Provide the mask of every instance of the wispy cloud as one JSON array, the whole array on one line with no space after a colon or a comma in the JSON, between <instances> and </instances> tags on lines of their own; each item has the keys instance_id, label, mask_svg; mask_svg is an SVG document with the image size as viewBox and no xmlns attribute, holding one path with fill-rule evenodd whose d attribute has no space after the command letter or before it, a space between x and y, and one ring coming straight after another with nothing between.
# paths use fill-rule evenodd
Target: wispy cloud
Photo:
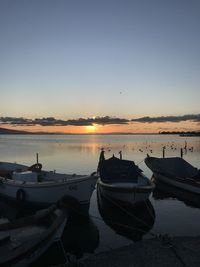
<instances>
[{"instance_id":1,"label":"wispy cloud","mask_svg":"<svg viewBox=\"0 0 200 267\"><path fill-rule=\"evenodd\" d=\"M52 117L29 119L21 117L0 117L0 124L6 124L26 126L30 125L31 126L37 125L44 126L70 126L68 125L75 126L91 126L95 124L102 125L113 125L111 124L120 125L124 125L132 122L147 123L151 123L155 122L159 123L172 122L191 121L200 123L200 114L188 114L190 115L176 116L170 116L150 117L146 116L146 117L137 118L130 120L124 118L110 117L109 116L92 118L82 118L65 120L57 119L53 117Z\"/></svg>"},{"instance_id":2,"label":"wispy cloud","mask_svg":"<svg viewBox=\"0 0 200 267\"><path fill-rule=\"evenodd\" d=\"M169 116L151 117L147 117L149 116L133 119L130 121L145 123L151 123L155 122L159 123L164 122L174 122L189 121L200 122L200 114L188 114L190 115L174 116Z\"/></svg>"}]
</instances>

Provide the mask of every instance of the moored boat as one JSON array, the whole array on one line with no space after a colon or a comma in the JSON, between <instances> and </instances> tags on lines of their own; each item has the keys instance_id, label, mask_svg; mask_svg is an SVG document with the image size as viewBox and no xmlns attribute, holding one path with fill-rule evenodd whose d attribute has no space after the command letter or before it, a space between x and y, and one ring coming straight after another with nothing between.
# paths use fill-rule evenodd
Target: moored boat
<instances>
[{"instance_id":1,"label":"moored boat","mask_svg":"<svg viewBox=\"0 0 200 267\"><path fill-rule=\"evenodd\" d=\"M31 205L41 207L45 207L57 202L61 197L66 195L75 199L81 203L83 210L87 211L89 207L90 199L96 183L97 177L96 173L89 175L66 174L62 173L58 173L54 171L46 171L42 170L42 166L39 162L35 164L30 167L24 165L13 163L9 163L3 164L9 168L5 169L1 172L0 181L0 195L5 198L14 202L26 205ZM3 176L3 171L6 173Z\"/></svg>"},{"instance_id":2,"label":"moored boat","mask_svg":"<svg viewBox=\"0 0 200 267\"><path fill-rule=\"evenodd\" d=\"M155 183L161 182L178 188L195 194L200 194L200 170L196 168L189 163L183 159L178 157L163 158L159 158L147 156L145 160L146 165L150 168L153 173Z\"/></svg>"},{"instance_id":3,"label":"moored boat","mask_svg":"<svg viewBox=\"0 0 200 267\"><path fill-rule=\"evenodd\" d=\"M12 222L6 222L0 225L0 266L5 267L20 267L27 266L33 262L38 258L51 246L53 242L61 238L67 219L67 214L65 208L57 207L53 205L47 209L38 211L34 215L18 219Z\"/></svg>"},{"instance_id":4,"label":"moored boat","mask_svg":"<svg viewBox=\"0 0 200 267\"><path fill-rule=\"evenodd\" d=\"M167 184L157 180L154 182L156 183L156 187L153 193L152 197L156 200L162 200L171 199L169 200L175 199L180 201L186 205L186 206L194 208L200 208L200 200L199 195L182 189L174 186L172 185ZM156 178L152 177L153 180L156 180L154 179Z\"/></svg>"},{"instance_id":5,"label":"moored boat","mask_svg":"<svg viewBox=\"0 0 200 267\"><path fill-rule=\"evenodd\" d=\"M119 159L114 156L106 160L102 150L100 157L98 169L100 177L97 181L97 185L99 189L104 196L108 198L112 198L124 202L133 204L138 203L145 200L149 198L149 196L152 191L154 187L153 183L146 176L142 174L142 170L132 161L128 160Z\"/></svg>"}]
</instances>

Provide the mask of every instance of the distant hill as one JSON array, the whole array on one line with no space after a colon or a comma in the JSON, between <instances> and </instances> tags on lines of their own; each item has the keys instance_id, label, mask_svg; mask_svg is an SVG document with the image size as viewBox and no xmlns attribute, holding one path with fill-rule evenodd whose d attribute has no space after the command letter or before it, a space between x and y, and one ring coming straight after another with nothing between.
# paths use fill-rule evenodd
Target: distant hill
<instances>
[{"instance_id":1,"label":"distant hill","mask_svg":"<svg viewBox=\"0 0 200 267\"><path fill-rule=\"evenodd\" d=\"M4 128L0 128L0 134L32 134L30 135L35 134L40 134L42 135L51 134L49 135L54 134L62 134L60 133L44 132L35 132L23 131L10 129Z\"/></svg>"},{"instance_id":2,"label":"distant hill","mask_svg":"<svg viewBox=\"0 0 200 267\"><path fill-rule=\"evenodd\" d=\"M0 134L30 134L30 132L17 130L13 130L4 128L0 128Z\"/></svg>"},{"instance_id":3,"label":"distant hill","mask_svg":"<svg viewBox=\"0 0 200 267\"><path fill-rule=\"evenodd\" d=\"M33 134L38 135L50 135L61 134L63 133L55 132L37 132L23 131L10 129L4 128L0 128L0 134L26 134L35 135Z\"/></svg>"}]
</instances>

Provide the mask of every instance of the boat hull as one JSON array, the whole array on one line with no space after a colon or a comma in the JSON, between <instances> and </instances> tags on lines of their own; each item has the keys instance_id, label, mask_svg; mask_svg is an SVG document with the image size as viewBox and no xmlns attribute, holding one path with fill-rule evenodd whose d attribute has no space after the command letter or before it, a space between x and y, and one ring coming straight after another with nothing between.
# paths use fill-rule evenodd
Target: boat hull
<instances>
[{"instance_id":1,"label":"boat hull","mask_svg":"<svg viewBox=\"0 0 200 267\"><path fill-rule=\"evenodd\" d=\"M153 182L152 184L150 180L148 185L139 187L132 185L134 186L127 185L122 183L117 186L114 184L108 184L101 181L101 179L98 179L97 183L98 189L103 196L108 199L111 199L126 203L133 204L139 203L143 201L148 199L154 187Z\"/></svg>"},{"instance_id":2,"label":"boat hull","mask_svg":"<svg viewBox=\"0 0 200 267\"><path fill-rule=\"evenodd\" d=\"M58 239L58 235L60 235L61 230L59 229L63 229L64 231L64 227L66 223L66 218L63 222L55 232L43 240L42 240L40 244L38 244L36 248L34 250L32 249L27 253L26 254L22 259L18 261L18 260L13 262L11 266L10 263L6 266L13 267L25 267L36 261L39 257L43 255L52 244ZM6 267L5 263L3 266Z\"/></svg>"},{"instance_id":3,"label":"boat hull","mask_svg":"<svg viewBox=\"0 0 200 267\"><path fill-rule=\"evenodd\" d=\"M30 236L29 241L26 240L19 245L16 242L16 247L6 249L9 246L7 245L5 249L1 248L4 252L0 257L0 266L5 267L24 267L29 265L39 258L52 244L55 241L61 238L65 225L67 220L66 213L59 210L58 216L54 223L50 227L40 234L40 231L36 232L33 236ZM18 231L25 232L27 231L26 227L20 229L20 225ZM14 234L11 240L15 240ZM11 230L7 230L11 235ZM12 244L15 246L15 243ZM16 224L17 226L17 221Z\"/></svg>"},{"instance_id":4,"label":"boat hull","mask_svg":"<svg viewBox=\"0 0 200 267\"><path fill-rule=\"evenodd\" d=\"M77 200L85 210L89 208L90 199L96 183L97 177L95 176L84 176L86 177L65 181L62 182L50 181L38 183L33 182L15 181L11 179L0 178L0 195L5 198L18 204L18 203L26 205L41 207L46 207L60 200L64 196L68 196Z\"/></svg>"},{"instance_id":5,"label":"boat hull","mask_svg":"<svg viewBox=\"0 0 200 267\"><path fill-rule=\"evenodd\" d=\"M176 187L180 189L182 189L189 192L197 194L200 194L200 184L198 188L197 186L190 184L184 183L179 181L179 179L173 178L171 178L165 175L158 173L155 172L153 173L155 181L159 181L163 183L168 184L172 186Z\"/></svg>"}]
</instances>

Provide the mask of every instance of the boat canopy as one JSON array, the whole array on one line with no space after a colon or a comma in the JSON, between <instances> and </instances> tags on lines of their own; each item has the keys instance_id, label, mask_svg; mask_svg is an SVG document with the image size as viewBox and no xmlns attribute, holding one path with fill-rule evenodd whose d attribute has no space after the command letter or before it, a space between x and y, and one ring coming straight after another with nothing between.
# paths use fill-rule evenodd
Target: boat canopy
<instances>
[{"instance_id":1,"label":"boat canopy","mask_svg":"<svg viewBox=\"0 0 200 267\"><path fill-rule=\"evenodd\" d=\"M99 167L100 176L102 181L106 182L113 181L127 182L131 181L133 182L137 182L138 178L138 176L142 171L137 167L133 161L119 159L114 156L109 159L101 161Z\"/></svg>"},{"instance_id":2,"label":"boat canopy","mask_svg":"<svg viewBox=\"0 0 200 267\"><path fill-rule=\"evenodd\" d=\"M199 176L200 173L198 169L194 167L189 163L183 159L178 157L164 158L153 158L149 157L149 165L148 162L148 157L147 160L147 164L153 172L154 171L169 174L180 177L185 178L194 178L198 176Z\"/></svg>"},{"instance_id":3,"label":"boat canopy","mask_svg":"<svg viewBox=\"0 0 200 267\"><path fill-rule=\"evenodd\" d=\"M36 172L27 171L25 172L18 173L16 172L13 173L13 180L17 181L32 182L36 182L38 181L38 177Z\"/></svg>"}]
</instances>

